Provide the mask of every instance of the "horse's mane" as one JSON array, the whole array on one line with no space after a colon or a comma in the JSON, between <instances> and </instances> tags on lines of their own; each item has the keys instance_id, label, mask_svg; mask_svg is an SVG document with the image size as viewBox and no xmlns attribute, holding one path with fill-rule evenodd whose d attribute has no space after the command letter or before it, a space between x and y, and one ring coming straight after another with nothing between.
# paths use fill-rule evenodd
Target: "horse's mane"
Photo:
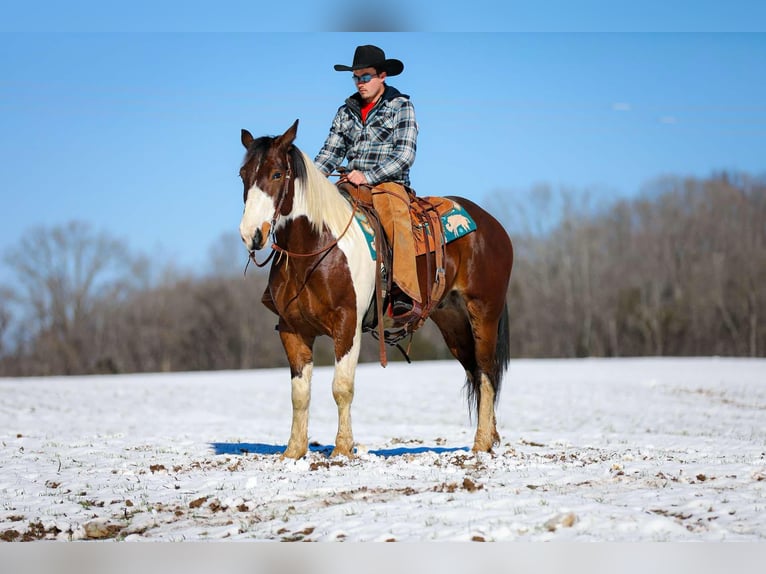
<instances>
[{"instance_id":1,"label":"horse's mane","mask_svg":"<svg viewBox=\"0 0 766 574\"><path fill-rule=\"evenodd\" d=\"M292 145L288 152L293 169L295 182L293 211L293 215L306 215L315 231L320 232L325 225L335 237L339 237L347 226L351 211L351 207L332 182L318 170L311 159L296 146ZM244 160L243 165L253 160L261 161L262 156L266 154L276 138L269 136L263 136L256 139L249 147Z\"/></svg>"},{"instance_id":2,"label":"horse's mane","mask_svg":"<svg viewBox=\"0 0 766 574\"><path fill-rule=\"evenodd\" d=\"M335 185L316 167L311 159L297 147L293 146L294 154L290 156L296 173L294 205L293 212L304 212L317 233L325 225L335 237L339 237L347 226L351 212L351 208L348 202L341 194Z\"/></svg>"}]
</instances>

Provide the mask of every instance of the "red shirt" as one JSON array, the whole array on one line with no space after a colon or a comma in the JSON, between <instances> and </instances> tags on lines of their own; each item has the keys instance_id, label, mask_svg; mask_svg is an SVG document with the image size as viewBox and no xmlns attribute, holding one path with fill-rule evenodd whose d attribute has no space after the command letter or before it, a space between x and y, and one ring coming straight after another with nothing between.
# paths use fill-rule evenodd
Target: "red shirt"
<instances>
[{"instance_id":1,"label":"red shirt","mask_svg":"<svg viewBox=\"0 0 766 574\"><path fill-rule=\"evenodd\" d=\"M367 122L366 121L367 116L370 111L374 106L376 102L377 101L373 101L371 102L366 104L361 107L361 115L363 123Z\"/></svg>"}]
</instances>

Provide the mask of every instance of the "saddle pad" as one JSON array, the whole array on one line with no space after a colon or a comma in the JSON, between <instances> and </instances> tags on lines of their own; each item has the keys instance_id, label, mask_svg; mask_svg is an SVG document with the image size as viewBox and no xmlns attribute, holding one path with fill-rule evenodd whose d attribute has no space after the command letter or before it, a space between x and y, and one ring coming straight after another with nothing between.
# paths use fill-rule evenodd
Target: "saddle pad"
<instances>
[{"instance_id":1,"label":"saddle pad","mask_svg":"<svg viewBox=\"0 0 766 574\"><path fill-rule=\"evenodd\" d=\"M370 225L367 216L361 211L358 210L354 213L356 221L360 228L365 238L365 240L369 249L371 258L374 262L377 258L375 243L375 238L373 229Z\"/></svg>"},{"instance_id":2,"label":"saddle pad","mask_svg":"<svg viewBox=\"0 0 766 574\"><path fill-rule=\"evenodd\" d=\"M477 229L476 223L466 211L463 207L458 204L453 202L454 208L441 216L445 237L445 242L448 243Z\"/></svg>"},{"instance_id":3,"label":"saddle pad","mask_svg":"<svg viewBox=\"0 0 766 574\"><path fill-rule=\"evenodd\" d=\"M425 198L431 200L440 200L437 202L433 201L439 211L445 238L443 242L448 243L456 239L476 230L476 223L462 206L455 202L441 198ZM358 209L355 213L356 221L364 235L372 261L377 260L374 231L370 225L366 215ZM416 251L419 256L426 252L426 242L421 229L414 231ZM433 239L429 242L433 245Z\"/></svg>"},{"instance_id":4,"label":"saddle pad","mask_svg":"<svg viewBox=\"0 0 766 574\"><path fill-rule=\"evenodd\" d=\"M448 243L476 230L477 227L475 222L464 208L454 201L443 198L424 198L435 204L441 219L444 236L444 244ZM416 229L414 232L416 252L418 256L425 254L428 246L433 252L434 240L431 238L427 243L422 230Z\"/></svg>"}]
</instances>

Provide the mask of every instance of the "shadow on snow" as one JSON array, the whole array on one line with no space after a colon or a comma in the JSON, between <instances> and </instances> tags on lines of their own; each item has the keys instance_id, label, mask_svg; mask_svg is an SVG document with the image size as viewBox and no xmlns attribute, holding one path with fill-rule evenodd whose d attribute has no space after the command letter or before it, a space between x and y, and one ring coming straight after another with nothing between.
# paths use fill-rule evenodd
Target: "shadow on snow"
<instances>
[{"instance_id":1,"label":"shadow on snow","mask_svg":"<svg viewBox=\"0 0 766 574\"><path fill-rule=\"evenodd\" d=\"M216 455L228 454L233 455L244 455L249 454L270 455L281 454L286 449L286 445L278 445L259 443L210 443ZM419 447L405 447L371 450L367 453L377 456L388 457L409 454L419 454L429 452L439 454L447 452L469 451L469 447L440 447L423 446ZM334 445L321 445L313 442L309 447L309 451L322 453L326 456L330 456Z\"/></svg>"}]
</instances>

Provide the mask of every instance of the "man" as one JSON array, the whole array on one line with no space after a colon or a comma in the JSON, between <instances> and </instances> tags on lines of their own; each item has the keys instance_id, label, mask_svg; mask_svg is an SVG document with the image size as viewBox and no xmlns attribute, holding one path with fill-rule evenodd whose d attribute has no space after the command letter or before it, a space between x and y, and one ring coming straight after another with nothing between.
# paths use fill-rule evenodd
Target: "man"
<instances>
[{"instance_id":1,"label":"man","mask_svg":"<svg viewBox=\"0 0 766 574\"><path fill-rule=\"evenodd\" d=\"M386 78L402 73L404 66L399 59L386 59L384 51L372 44L356 47L352 66L336 64L335 71L350 71L357 90L337 111L326 140L314 161L319 170L329 176L348 158L344 180L356 186L373 186L373 202L393 249L393 280L406 297L397 297L394 303L394 315L406 314L412 307L411 299L419 304L421 297L415 267L415 250L409 213L409 200L406 189L410 186L409 171L415 159L418 130L414 109L409 97L386 83Z\"/></svg>"}]
</instances>

